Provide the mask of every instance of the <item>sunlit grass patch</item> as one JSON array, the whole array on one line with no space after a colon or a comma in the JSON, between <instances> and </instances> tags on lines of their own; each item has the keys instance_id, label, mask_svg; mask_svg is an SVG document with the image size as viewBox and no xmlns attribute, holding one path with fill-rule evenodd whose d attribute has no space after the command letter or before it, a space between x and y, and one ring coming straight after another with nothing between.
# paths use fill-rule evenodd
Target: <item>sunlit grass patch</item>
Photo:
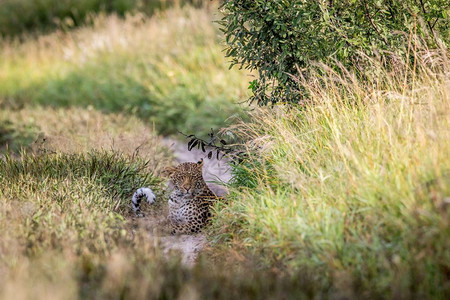
<instances>
[{"instance_id":1,"label":"sunlit grass patch","mask_svg":"<svg viewBox=\"0 0 450 300\"><path fill-rule=\"evenodd\" d=\"M17 201L42 198L38 194L46 195L43 200L52 201L53 205L65 206L78 199L85 205L92 205L97 209L102 210L106 213L117 211L123 212L127 210L131 194L138 188L144 186L154 186L157 191L161 182L150 168L149 163L139 158L114 152L102 152L93 150L87 153L69 154L62 153L50 154L32 154L22 153L19 158L12 158L8 156L1 163L2 194L12 200Z\"/></svg>"},{"instance_id":2,"label":"sunlit grass patch","mask_svg":"<svg viewBox=\"0 0 450 300\"><path fill-rule=\"evenodd\" d=\"M213 22L215 16L207 9L184 8L169 10L152 18L139 15L129 16L124 20L114 16L98 16L93 27L80 28L69 33L56 33L27 40L23 43L11 42L2 42L0 53L0 78L2 82L0 90L0 105L12 107L37 104L55 107L88 106L107 112L119 112L135 114L145 120L154 123L159 132L171 134L181 131L205 134L212 128L216 129L224 125L227 118L243 111L237 103L247 98L246 86L248 81L245 73L238 70L228 70L228 64L223 55L218 30Z\"/></svg>"},{"instance_id":3,"label":"sunlit grass patch","mask_svg":"<svg viewBox=\"0 0 450 300\"><path fill-rule=\"evenodd\" d=\"M120 257L128 262L158 257L156 249L145 254L138 241L134 239L127 227L124 216L128 215L130 198L135 189L142 186L151 186L158 194L161 182L148 168L147 162L138 158L112 152L99 152L93 151L86 154L45 154L37 155L24 153L18 158L8 158L0 161L0 229L2 233L0 244L0 269L3 275L1 296L8 298L14 293L15 297L45 297L76 298L76 296L99 295L101 290L98 286L110 271L105 268L120 268L113 261L115 254L120 253ZM20 294L15 290L20 286Z\"/></svg>"},{"instance_id":4,"label":"sunlit grass patch","mask_svg":"<svg viewBox=\"0 0 450 300\"><path fill-rule=\"evenodd\" d=\"M4 124L0 133L2 152L5 152L7 147L16 154L22 148L37 151L44 151L70 153L81 153L92 150L112 150L131 155L135 154L151 161L153 169L157 172L171 161L171 155L166 148L161 145L161 138L156 135L155 130L145 125L143 121L133 116L127 116L123 114L105 114L90 107L86 108L56 108L37 106L32 106L16 110L7 109L0 111L0 124Z\"/></svg>"}]
</instances>

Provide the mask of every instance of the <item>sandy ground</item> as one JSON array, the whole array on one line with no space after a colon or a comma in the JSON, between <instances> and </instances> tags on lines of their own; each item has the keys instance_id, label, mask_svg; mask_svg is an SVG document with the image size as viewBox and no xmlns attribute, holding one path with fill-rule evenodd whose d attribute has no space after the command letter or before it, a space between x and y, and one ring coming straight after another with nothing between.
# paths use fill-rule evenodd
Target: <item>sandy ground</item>
<instances>
[{"instance_id":1,"label":"sandy ground","mask_svg":"<svg viewBox=\"0 0 450 300\"><path fill-rule=\"evenodd\" d=\"M178 163L187 162L195 162L202 158L204 159L203 175L205 180L212 191L219 196L223 196L227 194L226 188L219 183L226 183L231 179L230 169L225 160L209 159L205 156L208 154L194 148L191 152L187 150L187 143L183 143L172 139L164 139L164 144L172 150ZM159 243L163 250L163 252L169 255L174 252L179 252L182 256L182 261L188 266L192 266L195 262L199 253L204 247L207 241L203 233L192 235L182 235L174 236L168 235L159 237ZM158 222L154 217L148 217L147 223L153 223Z\"/></svg>"}]
</instances>

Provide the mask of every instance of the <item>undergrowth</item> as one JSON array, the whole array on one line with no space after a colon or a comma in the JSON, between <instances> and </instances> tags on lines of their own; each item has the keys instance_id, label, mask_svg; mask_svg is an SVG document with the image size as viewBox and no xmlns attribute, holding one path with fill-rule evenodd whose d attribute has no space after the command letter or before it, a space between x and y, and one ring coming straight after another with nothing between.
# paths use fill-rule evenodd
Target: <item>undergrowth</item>
<instances>
[{"instance_id":1,"label":"undergrowth","mask_svg":"<svg viewBox=\"0 0 450 300\"><path fill-rule=\"evenodd\" d=\"M246 249L261 257L264 264L281 266L289 272L310 268L323 275L323 281L315 283L345 292L349 298L364 295L377 295L390 298L411 297L444 299L450 292L449 272L450 268L450 218L450 140L449 129L450 87L447 51L419 51L420 46L412 45L416 58L414 65L400 61L395 70L389 70L373 59L373 74L366 80L359 80L347 69L340 75L325 66L317 66L319 71L313 80L296 79L308 92L310 98L297 106L258 110L251 115L251 122L243 122L231 129L246 141L249 159L234 168L234 187L227 205L217 206L217 217L214 221L212 235L216 243Z\"/></svg>"},{"instance_id":2,"label":"undergrowth","mask_svg":"<svg viewBox=\"0 0 450 300\"><path fill-rule=\"evenodd\" d=\"M197 299L204 298L227 299L235 298L248 299L264 297L283 298L311 296L324 291L318 291L309 284L314 275L303 272L293 276L281 276L268 270L256 270L249 274L241 267L215 262L213 267L211 261L204 256L194 268L187 268L176 255L164 256L159 247L159 238L139 223L127 218L131 193L138 187L149 186L157 192L157 201L161 201L160 179L149 172L146 160L113 152L91 151L85 154L44 153L39 154L23 153L17 158L6 157L0 161L0 231L2 235L0 242L0 271L2 278L0 285L0 298L5 299L87 299L110 298L149 299Z\"/></svg>"},{"instance_id":3,"label":"undergrowth","mask_svg":"<svg viewBox=\"0 0 450 300\"><path fill-rule=\"evenodd\" d=\"M0 151L4 150L16 152L20 150L22 147L30 145L35 139L37 132L37 128L31 125L21 124L15 124L10 120L6 119L2 120L0 118Z\"/></svg>"}]
</instances>

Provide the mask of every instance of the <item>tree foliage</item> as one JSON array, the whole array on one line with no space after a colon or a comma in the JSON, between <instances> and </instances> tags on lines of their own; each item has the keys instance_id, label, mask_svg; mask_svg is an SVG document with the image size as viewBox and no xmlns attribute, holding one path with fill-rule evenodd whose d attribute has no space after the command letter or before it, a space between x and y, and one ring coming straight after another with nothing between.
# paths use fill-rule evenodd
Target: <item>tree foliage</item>
<instances>
[{"instance_id":1,"label":"tree foliage","mask_svg":"<svg viewBox=\"0 0 450 300\"><path fill-rule=\"evenodd\" d=\"M258 78L251 82L249 88L254 92L250 100L262 105L279 102L298 102L298 87L295 76L308 76L308 71L312 61L325 62L330 65L336 67L340 64L347 68L358 65L362 53L367 55L395 53L401 55L407 51L409 33L416 33L430 45L436 45L436 41L445 45L449 40L449 2L444 0L292 0L225 0L221 7L223 17L220 23L227 42L226 55L232 58L232 65L238 64L251 70L257 70L259 74Z\"/></svg>"}]
</instances>

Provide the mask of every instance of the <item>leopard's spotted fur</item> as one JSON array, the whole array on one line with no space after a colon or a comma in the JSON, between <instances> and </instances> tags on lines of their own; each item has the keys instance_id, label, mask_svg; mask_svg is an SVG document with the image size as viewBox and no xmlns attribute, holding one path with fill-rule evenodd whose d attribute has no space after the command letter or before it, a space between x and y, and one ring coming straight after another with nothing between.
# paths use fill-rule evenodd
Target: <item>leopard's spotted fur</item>
<instances>
[{"instance_id":1,"label":"leopard's spotted fur","mask_svg":"<svg viewBox=\"0 0 450 300\"><path fill-rule=\"evenodd\" d=\"M172 227L172 233L195 233L201 230L207 223L211 216L211 207L218 198L208 187L205 182L202 175L203 159L195 163L189 162L180 164L177 167L167 168L166 171L174 186L174 190L169 197L169 214L168 218Z\"/></svg>"},{"instance_id":2,"label":"leopard's spotted fur","mask_svg":"<svg viewBox=\"0 0 450 300\"><path fill-rule=\"evenodd\" d=\"M190 162L182 163L176 167L172 167L166 168L165 172L172 181L174 188L173 192L169 195L169 212L168 219L171 225L173 234L192 233L199 232L207 223L211 215L211 207L218 198L208 187L205 182L202 174L203 160L196 162ZM139 215L141 200L144 196L149 204L154 202L154 195L141 188L133 195L132 206L135 214Z\"/></svg>"}]
</instances>

